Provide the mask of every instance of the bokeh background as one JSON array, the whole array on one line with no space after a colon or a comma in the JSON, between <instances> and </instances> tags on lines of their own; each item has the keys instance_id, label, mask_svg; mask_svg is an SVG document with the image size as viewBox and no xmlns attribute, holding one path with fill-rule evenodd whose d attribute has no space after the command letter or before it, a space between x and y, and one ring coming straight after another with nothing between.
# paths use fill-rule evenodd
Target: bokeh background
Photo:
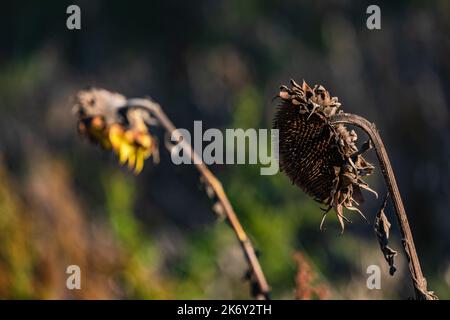
<instances>
[{"instance_id":1,"label":"bokeh background","mask_svg":"<svg viewBox=\"0 0 450 320\"><path fill-rule=\"evenodd\" d=\"M204 128L269 128L277 104L271 100L281 84L288 84L290 78L322 84L343 102L343 110L364 116L377 124L389 152L410 221L428 285L442 298L450 298L450 238L449 167L450 145L449 114L450 88L450 2L445 0L373 2L340 0L324 1L268 1L244 0L190 1L10 1L1 5L0 21L0 298L60 298L215 299L250 298L248 285L243 279L247 267L233 233L210 209L211 205L200 184L195 169L189 166L174 166L165 150L161 150L161 163L155 166L148 162L138 178L117 164L116 158L83 140L77 135L70 97L89 84L137 97L149 95L158 101L177 126L191 130L194 120L202 120ZM364 208L369 224L353 214L343 236L334 215L329 215L326 231L319 231L321 215L320 207L289 182L285 175L260 176L258 165L219 165L211 168L221 179L242 222L259 251L261 262L276 299L402 299L412 296L411 284L401 249L395 217L390 206L386 212L393 225L392 247L399 251L397 273L392 278L374 236L372 221L382 201L368 194ZM74 2L82 8L82 31L69 31L66 27L66 7ZM66 266L78 264L82 271L82 289L71 291L66 289ZM381 291L366 289L366 267L372 264L382 267ZM366 29L367 5L379 4L382 15L382 30ZM383 197L385 191L379 172L368 181Z\"/></svg>"}]
</instances>

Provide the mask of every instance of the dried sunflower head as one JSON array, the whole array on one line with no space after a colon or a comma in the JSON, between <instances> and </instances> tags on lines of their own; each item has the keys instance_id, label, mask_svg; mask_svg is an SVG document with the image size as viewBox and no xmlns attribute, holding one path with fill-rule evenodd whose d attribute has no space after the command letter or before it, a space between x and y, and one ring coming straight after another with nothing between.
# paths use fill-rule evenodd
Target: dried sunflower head
<instances>
[{"instance_id":1,"label":"dried sunflower head","mask_svg":"<svg viewBox=\"0 0 450 320\"><path fill-rule=\"evenodd\" d=\"M76 96L76 102L74 109L78 116L78 129L80 134L88 138L92 142L100 144L105 149L112 150L118 155L120 164L124 164L128 163L128 167L137 174L141 172L144 164L144 160L153 155L154 160L158 161L158 150L156 137L152 136L148 130L147 121L149 117L148 113L144 110L137 108L126 107L127 100L124 96L101 89L90 89L81 91Z\"/></svg>"},{"instance_id":2,"label":"dried sunflower head","mask_svg":"<svg viewBox=\"0 0 450 320\"><path fill-rule=\"evenodd\" d=\"M279 130L279 157L280 167L295 184L317 201L327 206L321 224L321 229L327 212L333 207L343 230L344 230L344 221L348 221L343 212L344 208L358 212L365 217L357 207L364 199L360 189L365 189L373 192L361 177L371 174L374 168L371 164L366 161L361 154L370 148L370 143L365 144L359 151L356 145L357 135L353 130L349 131L343 124L332 125L328 120L336 113L341 105L336 97L331 97L328 91L321 85L316 85L312 88L304 82L300 85L291 79L291 87L281 86L278 96L281 101L273 123L274 128Z\"/></svg>"}]
</instances>

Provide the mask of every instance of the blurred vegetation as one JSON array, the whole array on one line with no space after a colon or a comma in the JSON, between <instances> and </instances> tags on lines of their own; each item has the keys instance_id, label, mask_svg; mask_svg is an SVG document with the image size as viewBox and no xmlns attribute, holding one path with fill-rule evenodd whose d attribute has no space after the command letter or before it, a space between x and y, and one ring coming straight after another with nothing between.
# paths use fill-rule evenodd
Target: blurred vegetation
<instances>
[{"instance_id":1,"label":"blurred vegetation","mask_svg":"<svg viewBox=\"0 0 450 320\"><path fill-rule=\"evenodd\" d=\"M125 5L119 1L77 1L82 11L82 31L70 31L65 28L67 0L38 2L16 1L5 4L0 16L0 205L0 298L42 298L213 299L250 298L248 284L243 281L247 265L229 227L213 215L194 168L172 165L166 150L161 150L161 165L147 164L139 178L118 167L114 158L77 137L70 96L89 84L135 96L150 96L159 101L177 126L191 130L194 120L203 120L204 128L269 128L276 103L271 101L279 86L293 78L323 85L342 100L344 110L365 116L377 124L392 160L429 286L442 298L450 298L450 166L449 93L450 75L450 7L448 1L411 1L381 2L382 30L370 31L365 27L367 2L342 0L324 1L261 1L135 2ZM260 260L276 299L294 299L299 251L314 271L317 285L329 291L328 298L351 299L407 298L412 293L403 256L398 256L398 272L390 278L371 226L354 214L343 236L333 214L326 219L326 231L319 231L321 212L318 205L290 183L284 175L261 176L257 165L214 166L212 170L221 178L238 215L260 254ZM382 268L382 291L366 289L366 267L377 263ZM82 290L66 290L67 265L78 264L82 271ZM371 224L381 201L368 196L363 209ZM393 247L401 251L393 213L386 211L394 226ZM375 175L369 183L384 195L380 175Z\"/></svg>"}]
</instances>

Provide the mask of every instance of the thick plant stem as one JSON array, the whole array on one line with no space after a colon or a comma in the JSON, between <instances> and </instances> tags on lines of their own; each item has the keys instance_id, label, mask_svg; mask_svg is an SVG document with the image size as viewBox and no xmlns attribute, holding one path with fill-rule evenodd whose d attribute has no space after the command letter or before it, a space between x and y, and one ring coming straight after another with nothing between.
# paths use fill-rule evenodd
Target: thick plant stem
<instances>
[{"instance_id":1,"label":"thick plant stem","mask_svg":"<svg viewBox=\"0 0 450 320\"><path fill-rule=\"evenodd\" d=\"M394 173L383 142L374 124L362 117L356 115L345 113L341 113L334 116L330 119L330 124L347 124L359 127L366 132L370 138L375 149L381 168L383 176L393 202L402 237L402 243L408 262L410 272L415 292L416 299L421 300L434 300L438 298L435 295L427 290L427 282L422 272L418 256L416 250L412 234L404 207L397 184Z\"/></svg>"},{"instance_id":2,"label":"thick plant stem","mask_svg":"<svg viewBox=\"0 0 450 320\"><path fill-rule=\"evenodd\" d=\"M218 201L222 207L224 213L236 236L239 241L246 259L249 265L251 274L250 279L254 285L253 292L254 296L258 299L269 299L270 288L267 282L253 246L249 238L245 232L220 182L209 169L201 160L201 159L192 148L190 144L186 143L183 137L163 111L160 105L148 99L129 99L126 106L146 109L169 134L178 141L191 159L205 182L213 191Z\"/></svg>"}]
</instances>

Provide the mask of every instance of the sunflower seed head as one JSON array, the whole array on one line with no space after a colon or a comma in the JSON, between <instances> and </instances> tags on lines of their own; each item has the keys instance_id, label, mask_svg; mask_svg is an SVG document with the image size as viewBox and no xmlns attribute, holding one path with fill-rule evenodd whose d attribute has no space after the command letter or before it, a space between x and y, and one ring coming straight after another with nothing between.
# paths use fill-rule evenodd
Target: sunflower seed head
<instances>
[{"instance_id":1,"label":"sunflower seed head","mask_svg":"<svg viewBox=\"0 0 450 320\"><path fill-rule=\"evenodd\" d=\"M371 174L374 167L364 159L357 147L357 135L355 131L349 131L343 124L333 125L329 123L329 119L337 112L341 105L336 97L331 97L328 91L321 85L315 85L312 89L304 80L301 86L291 79L291 87L281 86L278 97L281 101L273 123L274 128L279 130L279 158L281 168L291 180L295 184L317 201L328 206L326 213L330 208L334 208L343 231L345 222L350 222L344 215L344 208L361 213L357 207L364 199L360 189L371 190L361 177ZM370 148L370 144L364 146L361 151L365 151Z\"/></svg>"},{"instance_id":2,"label":"sunflower seed head","mask_svg":"<svg viewBox=\"0 0 450 320\"><path fill-rule=\"evenodd\" d=\"M123 95L102 89L94 88L82 90L77 93L75 97L75 103L72 111L81 119L89 118L97 116L101 116L109 123L117 122L119 114L117 112L118 108L126 104L126 99Z\"/></svg>"}]
</instances>

